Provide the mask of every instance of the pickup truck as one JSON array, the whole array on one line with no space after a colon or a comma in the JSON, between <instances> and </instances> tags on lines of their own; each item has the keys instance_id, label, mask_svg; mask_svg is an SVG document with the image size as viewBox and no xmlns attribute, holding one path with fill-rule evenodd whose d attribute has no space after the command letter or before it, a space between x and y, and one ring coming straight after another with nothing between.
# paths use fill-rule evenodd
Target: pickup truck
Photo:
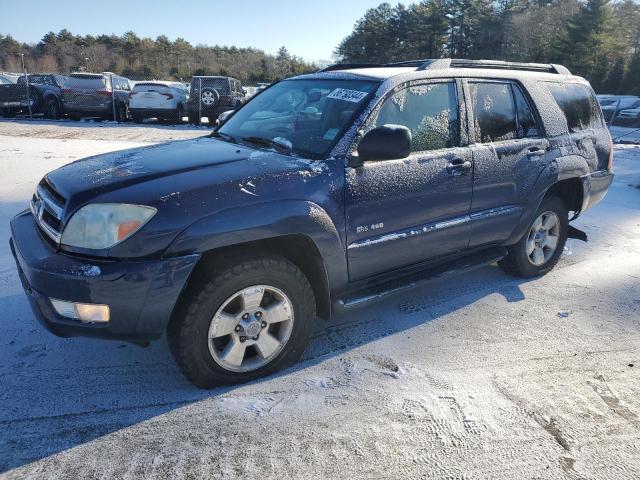
<instances>
[{"instance_id":1,"label":"pickup truck","mask_svg":"<svg viewBox=\"0 0 640 480\"><path fill-rule=\"evenodd\" d=\"M56 119L63 114L62 86L64 82L64 77L54 74L30 74L26 77L21 75L15 84L0 84L0 116L7 117L13 117L19 114L28 114L30 102L32 114L44 115L45 118ZM27 78L28 80L28 93L27 90Z\"/></svg>"},{"instance_id":2,"label":"pickup truck","mask_svg":"<svg viewBox=\"0 0 640 480\"><path fill-rule=\"evenodd\" d=\"M525 277L543 276L557 264L568 236L585 240L587 236L569 223L603 198L612 180L612 142L589 82L556 65L443 59L380 65L339 65L274 84L222 119L210 136L105 154L71 163L47 174L38 185L29 208L11 220L11 246L21 279L38 320L55 335L123 339L143 344L166 334L174 358L189 380L200 387L248 381L290 365L300 357L318 319L328 319L335 310L345 311L443 275L497 262L509 274Z\"/></svg>"}]
</instances>

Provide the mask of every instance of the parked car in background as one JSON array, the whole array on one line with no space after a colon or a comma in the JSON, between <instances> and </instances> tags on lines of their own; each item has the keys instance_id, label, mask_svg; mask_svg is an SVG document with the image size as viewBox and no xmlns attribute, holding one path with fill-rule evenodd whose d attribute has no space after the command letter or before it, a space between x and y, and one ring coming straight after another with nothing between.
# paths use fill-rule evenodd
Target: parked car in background
<instances>
[{"instance_id":1,"label":"parked car in background","mask_svg":"<svg viewBox=\"0 0 640 480\"><path fill-rule=\"evenodd\" d=\"M129 95L131 88L131 82L126 78L108 73L90 73L78 72L66 77L62 91L65 110L69 117L76 120L82 117L96 117L104 119L114 119L114 100L115 102L115 117L118 122L123 122L128 119Z\"/></svg>"},{"instance_id":2,"label":"parked car in background","mask_svg":"<svg viewBox=\"0 0 640 480\"><path fill-rule=\"evenodd\" d=\"M626 95L607 95L598 99L606 121L609 122L622 110L626 109L635 108L640 105L640 98L636 96Z\"/></svg>"},{"instance_id":3,"label":"parked car in background","mask_svg":"<svg viewBox=\"0 0 640 480\"><path fill-rule=\"evenodd\" d=\"M222 76L195 76L191 78L188 109L189 122L193 124L199 124L202 117L207 117L210 124L214 124L220 113L231 110L235 110L241 107L245 101L245 93L239 80L230 77Z\"/></svg>"},{"instance_id":4,"label":"parked car in background","mask_svg":"<svg viewBox=\"0 0 640 480\"><path fill-rule=\"evenodd\" d=\"M149 81L136 82L132 90L129 95L129 111L134 122L139 123L148 118L156 118L162 121L171 121L177 123L181 123L184 116L185 117L188 98L188 91L185 85L179 82Z\"/></svg>"},{"instance_id":5,"label":"parked car in background","mask_svg":"<svg viewBox=\"0 0 640 480\"><path fill-rule=\"evenodd\" d=\"M8 83L0 85L0 115L7 117L12 117L19 114L28 114L30 105L32 114L43 115L47 118L56 119L62 115L63 111L62 86L65 78L55 74L29 74L31 75L18 77L16 83Z\"/></svg>"},{"instance_id":6,"label":"parked car in background","mask_svg":"<svg viewBox=\"0 0 640 480\"><path fill-rule=\"evenodd\" d=\"M590 83L558 65L441 59L374 66L337 65L315 73L286 79L267 89L228 118L211 136L104 154L71 163L47 174L35 189L30 208L11 219L11 246L21 280L36 316L47 329L60 336L82 335L143 342L166 335L173 355L185 375L199 387L249 381L284 368L300 358L319 318L328 319L333 309L346 310L413 286L422 280L498 262L507 273L526 278L548 274L558 262L568 237L586 240L586 234L569 223L604 198L612 181L613 146Z\"/></svg>"},{"instance_id":7,"label":"parked car in background","mask_svg":"<svg viewBox=\"0 0 640 480\"><path fill-rule=\"evenodd\" d=\"M0 74L0 85L17 83L15 81L11 81L13 80L7 76L3 74Z\"/></svg>"},{"instance_id":8,"label":"parked car in background","mask_svg":"<svg viewBox=\"0 0 640 480\"><path fill-rule=\"evenodd\" d=\"M623 119L635 119L640 118L640 101L639 101L630 108L629 109L621 110L618 114L618 118Z\"/></svg>"}]
</instances>

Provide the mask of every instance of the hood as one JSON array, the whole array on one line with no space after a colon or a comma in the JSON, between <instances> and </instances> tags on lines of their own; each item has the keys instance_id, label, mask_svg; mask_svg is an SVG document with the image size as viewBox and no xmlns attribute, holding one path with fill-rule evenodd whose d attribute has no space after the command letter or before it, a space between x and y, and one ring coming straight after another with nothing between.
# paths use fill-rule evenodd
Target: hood
<instances>
[{"instance_id":1,"label":"hood","mask_svg":"<svg viewBox=\"0 0 640 480\"><path fill-rule=\"evenodd\" d=\"M196 139L174 142L113 152L83 159L64 166L48 174L47 179L57 192L67 199L80 194L95 196L151 180L186 172L247 159L253 151L248 148L223 142L207 137L201 137Z\"/></svg>"}]
</instances>

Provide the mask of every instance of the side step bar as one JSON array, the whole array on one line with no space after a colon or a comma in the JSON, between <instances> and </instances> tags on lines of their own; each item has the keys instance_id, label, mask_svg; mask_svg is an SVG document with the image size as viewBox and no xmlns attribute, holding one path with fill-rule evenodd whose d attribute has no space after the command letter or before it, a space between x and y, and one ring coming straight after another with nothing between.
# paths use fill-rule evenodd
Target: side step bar
<instances>
[{"instance_id":1,"label":"side step bar","mask_svg":"<svg viewBox=\"0 0 640 480\"><path fill-rule=\"evenodd\" d=\"M337 299L334 303L335 312L342 312L357 308L390 295L435 281L445 279L460 274L497 262L506 256L506 248L495 248L480 252L471 256L429 268L401 277L380 285L376 285L343 299Z\"/></svg>"}]
</instances>

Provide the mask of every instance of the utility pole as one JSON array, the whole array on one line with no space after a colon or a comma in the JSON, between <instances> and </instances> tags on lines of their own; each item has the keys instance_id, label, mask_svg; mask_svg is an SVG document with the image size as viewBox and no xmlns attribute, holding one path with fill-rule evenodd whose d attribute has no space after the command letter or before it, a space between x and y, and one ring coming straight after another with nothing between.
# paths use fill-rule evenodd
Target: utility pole
<instances>
[{"instance_id":1,"label":"utility pole","mask_svg":"<svg viewBox=\"0 0 640 480\"><path fill-rule=\"evenodd\" d=\"M32 109L30 95L29 82L26 68L24 58L24 52L23 54L22 52L21 57L23 72L25 79L27 97L27 101L29 113L29 118L32 119Z\"/></svg>"}]
</instances>

